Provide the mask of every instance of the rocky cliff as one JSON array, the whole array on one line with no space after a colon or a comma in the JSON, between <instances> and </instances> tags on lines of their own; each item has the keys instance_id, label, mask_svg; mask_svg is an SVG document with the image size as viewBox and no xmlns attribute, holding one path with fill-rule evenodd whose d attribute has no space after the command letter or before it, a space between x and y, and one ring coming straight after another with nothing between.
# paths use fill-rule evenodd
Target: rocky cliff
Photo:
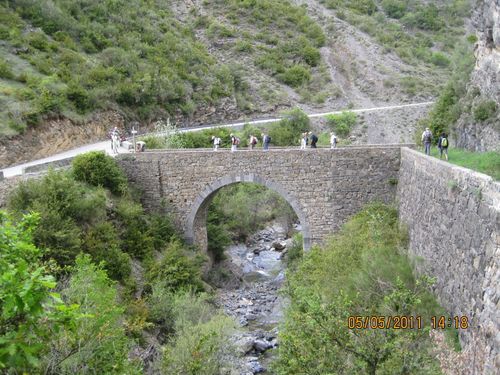
<instances>
[{"instance_id":1,"label":"rocky cliff","mask_svg":"<svg viewBox=\"0 0 500 375\"><path fill-rule=\"evenodd\" d=\"M500 0L478 0L473 16L473 20L478 39L475 49L476 63L469 82L467 96L464 100L464 112L456 126L457 146L477 151L500 150L500 33Z\"/></svg>"}]
</instances>

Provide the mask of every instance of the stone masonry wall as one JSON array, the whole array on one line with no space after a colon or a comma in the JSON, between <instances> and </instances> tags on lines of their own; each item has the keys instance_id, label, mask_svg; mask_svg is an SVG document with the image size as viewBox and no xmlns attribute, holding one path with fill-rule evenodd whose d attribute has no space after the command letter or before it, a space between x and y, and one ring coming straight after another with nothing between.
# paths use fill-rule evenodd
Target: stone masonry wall
<instances>
[{"instance_id":1,"label":"stone masonry wall","mask_svg":"<svg viewBox=\"0 0 500 375\"><path fill-rule=\"evenodd\" d=\"M162 200L167 204L167 208L173 215L177 228L185 233L188 240L200 243L199 233L204 234L206 206L213 195L222 186L243 181L260 183L280 193L293 207L306 230L304 244L306 248L312 243L318 243L360 209L366 203L375 200L390 202L394 201L400 161L400 147L381 146L375 147L306 150L290 149L272 149L267 152L260 150L243 150L232 153L226 150L216 152L193 150L150 152L119 157L118 161L126 173L130 181L143 191L143 204L149 209L160 208Z\"/></svg>"},{"instance_id":2,"label":"stone masonry wall","mask_svg":"<svg viewBox=\"0 0 500 375\"><path fill-rule=\"evenodd\" d=\"M500 367L500 311L499 307L500 287L500 245L500 184L493 181L491 177L462 168L424 155L412 150L403 148L401 154L401 164L398 188L398 197L401 222L408 224L410 239L410 250L414 255L423 258L423 263L417 263L418 271L427 273L437 278L435 291L442 304L452 316L468 316L472 327L459 333L464 352L471 352L470 374L498 374Z\"/></svg>"}]
</instances>

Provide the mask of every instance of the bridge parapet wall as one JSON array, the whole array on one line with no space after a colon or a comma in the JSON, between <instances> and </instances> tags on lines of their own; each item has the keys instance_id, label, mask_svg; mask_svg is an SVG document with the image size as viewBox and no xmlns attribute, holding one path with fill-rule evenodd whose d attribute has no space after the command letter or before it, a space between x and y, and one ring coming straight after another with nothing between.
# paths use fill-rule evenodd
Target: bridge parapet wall
<instances>
[{"instance_id":1,"label":"bridge parapet wall","mask_svg":"<svg viewBox=\"0 0 500 375\"><path fill-rule=\"evenodd\" d=\"M205 217L196 217L209 202L216 190L225 185L241 181L256 182L265 185L281 194L290 203L305 226L309 228L305 245L321 242L329 233L338 228L364 205L373 200L393 202L396 194L396 184L400 162L400 146L370 147L305 150L291 149L242 151L232 152L222 150L216 152L210 151L189 150L139 153L133 156L125 155L118 158L119 163L126 173L130 181L143 191L143 204L149 209L159 208L163 201L172 215L178 228L184 232L189 240L196 240L197 227L189 228L205 224Z\"/></svg>"},{"instance_id":2,"label":"bridge parapet wall","mask_svg":"<svg viewBox=\"0 0 500 375\"><path fill-rule=\"evenodd\" d=\"M491 177L432 158L412 150L403 148L401 154L401 165L398 189L400 219L408 225L410 238L410 251L417 256L423 258L423 262L416 264L418 271L437 277L435 291L442 304L452 316L468 316L472 327L466 330L460 330L460 338L466 352L472 353L470 374L497 374L500 367L500 311L499 307L500 287L500 245L500 183L494 182Z\"/></svg>"}]
</instances>

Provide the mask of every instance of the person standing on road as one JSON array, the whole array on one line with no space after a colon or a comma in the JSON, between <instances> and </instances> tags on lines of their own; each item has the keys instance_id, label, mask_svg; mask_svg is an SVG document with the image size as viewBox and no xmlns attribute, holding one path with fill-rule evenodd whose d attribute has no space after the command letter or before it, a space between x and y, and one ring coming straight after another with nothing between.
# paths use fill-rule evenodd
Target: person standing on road
<instances>
[{"instance_id":1,"label":"person standing on road","mask_svg":"<svg viewBox=\"0 0 500 375\"><path fill-rule=\"evenodd\" d=\"M271 137L268 135L263 133L261 134L263 143L263 149L265 150L269 150L269 146L271 141Z\"/></svg>"},{"instance_id":2,"label":"person standing on road","mask_svg":"<svg viewBox=\"0 0 500 375\"><path fill-rule=\"evenodd\" d=\"M331 149L332 149L336 148L337 142L337 138L335 134L333 133L335 132L331 132L330 135L331 135L330 140Z\"/></svg>"},{"instance_id":3,"label":"person standing on road","mask_svg":"<svg viewBox=\"0 0 500 375\"><path fill-rule=\"evenodd\" d=\"M252 151L255 147L258 141L257 137L253 136L255 135L250 135L249 143L250 147L250 148Z\"/></svg>"},{"instance_id":4,"label":"person standing on road","mask_svg":"<svg viewBox=\"0 0 500 375\"><path fill-rule=\"evenodd\" d=\"M440 137L439 138L438 143L438 147L440 151L440 159L442 159L444 153L445 157L445 158L448 162L448 149L449 143L447 135L445 132L442 132Z\"/></svg>"},{"instance_id":5,"label":"person standing on road","mask_svg":"<svg viewBox=\"0 0 500 375\"><path fill-rule=\"evenodd\" d=\"M220 145L221 141L220 137L216 136L212 136L213 148L214 151L217 151Z\"/></svg>"},{"instance_id":6,"label":"person standing on road","mask_svg":"<svg viewBox=\"0 0 500 375\"><path fill-rule=\"evenodd\" d=\"M307 132L303 132L302 135L300 142L300 149L302 150L306 149L307 141L308 141Z\"/></svg>"},{"instance_id":7,"label":"person standing on road","mask_svg":"<svg viewBox=\"0 0 500 375\"><path fill-rule=\"evenodd\" d=\"M430 155L430 151L432 139L433 138L432 133L429 128L426 128L422 135L421 139L423 143L424 144L425 154Z\"/></svg>"},{"instance_id":8,"label":"person standing on road","mask_svg":"<svg viewBox=\"0 0 500 375\"><path fill-rule=\"evenodd\" d=\"M318 140L318 138L315 134L310 132L311 136L310 135L311 143L311 148L316 148L316 144Z\"/></svg>"},{"instance_id":9,"label":"person standing on road","mask_svg":"<svg viewBox=\"0 0 500 375\"><path fill-rule=\"evenodd\" d=\"M120 144L120 134L118 128L115 126L111 132L111 145L112 153L117 154L118 154L118 148Z\"/></svg>"},{"instance_id":10,"label":"person standing on road","mask_svg":"<svg viewBox=\"0 0 500 375\"><path fill-rule=\"evenodd\" d=\"M230 134L231 140L231 152L233 152L237 151L237 147L239 143L239 138L234 135L235 134Z\"/></svg>"}]
</instances>

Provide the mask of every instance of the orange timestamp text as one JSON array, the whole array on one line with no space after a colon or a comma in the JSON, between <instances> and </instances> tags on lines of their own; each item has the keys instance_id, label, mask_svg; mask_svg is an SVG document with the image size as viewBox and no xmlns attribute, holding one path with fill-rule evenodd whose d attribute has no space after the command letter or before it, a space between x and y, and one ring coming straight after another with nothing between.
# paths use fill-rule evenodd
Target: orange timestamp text
<instances>
[{"instance_id":1,"label":"orange timestamp text","mask_svg":"<svg viewBox=\"0 0 500 375\"><path fill-rule=\"evenodd\" d=\"M349 316L347 322L348 329L424 329L424 320L420 315L412 316L407 316L403 315L399 316ZM432 329L444 329L448 328L463 329L469 328L469 321L467 316L455 316L451 317L439 316L430 316L430 325Z\"/></svg>"}]
</instances>

